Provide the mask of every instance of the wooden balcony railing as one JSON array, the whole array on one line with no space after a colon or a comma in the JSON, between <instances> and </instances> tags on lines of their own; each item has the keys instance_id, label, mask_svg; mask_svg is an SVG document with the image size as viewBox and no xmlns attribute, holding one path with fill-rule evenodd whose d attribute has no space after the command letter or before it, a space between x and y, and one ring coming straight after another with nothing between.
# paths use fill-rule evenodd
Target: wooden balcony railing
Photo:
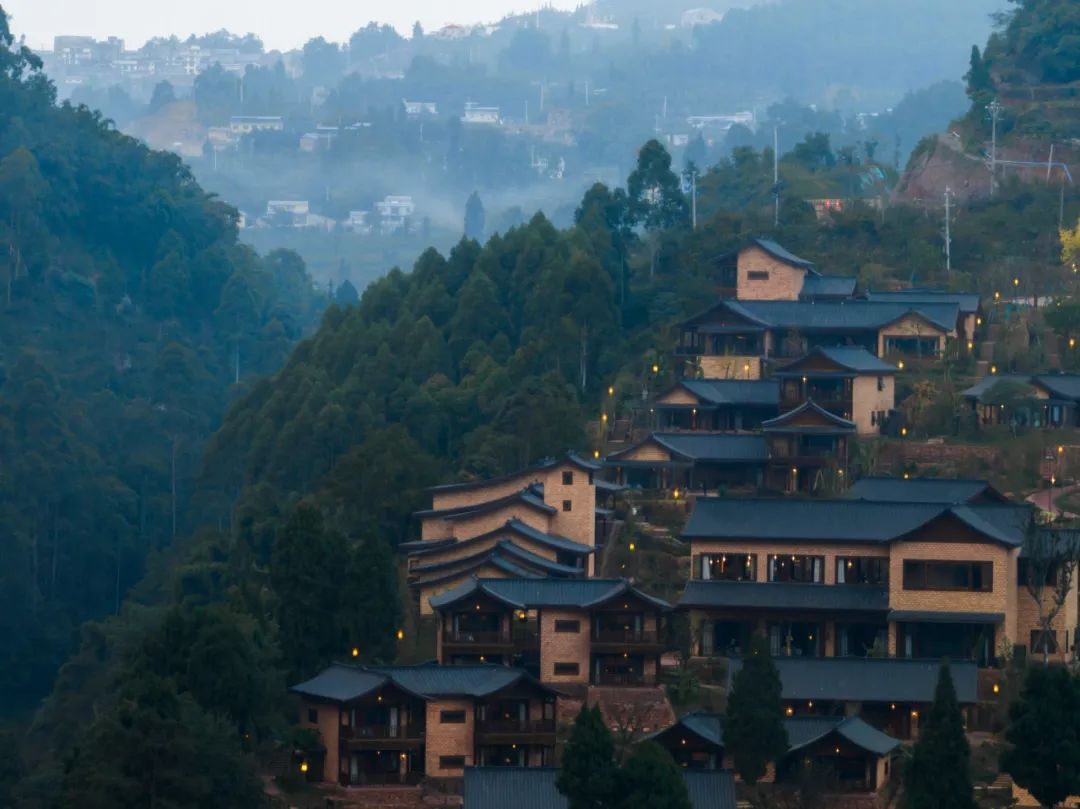
<instances>
[{"instance_id":1,"label":"wooden balcony railing","mask_svg":"<svg viewBox=\"0 0 1080 809\"><path fill-rule=\"evenodd\" d=\"M398 739L402 740L421 739L425 736L425 725L399 725L395 726L385 725L360 725L354 727L346 726L341 728L341 737L352 740L389 740Z\"/></svg>"},{"instance_id":2,"label":"wooden balcony railing","mask_svg":"<svg viewBox=\"0 0 1080 809\"><path fill-rule=\"evenodd\" d=\"M656 644L660 642L660 638L657 632L641 630L608 628L596 628L593 633L593 641L603 643L650 644Z\"/></svg>"},{"instance_id":3,"label":"wooden balcony railing","mask_svg":"<svg viewBox=\"0 0 1080 809\"><path fill-rule=\"evenodd\" d=\"M625 673L601 672L594 677L594 685L611 686L643 686L649 684L644 674L638 673Z\"/></svg>"},{"instance_id":4,"label":"wooden balcony railing","mask_svg":"<svg viewBox=\"0 0 1080 809\"><path fill-rule=\"evenodd\" d=\"M476 732L483 734L514 735L545 734L554 734L556 729L555 719L526 720L507 719L477 721Z\"/></svg>"}]
</instances>

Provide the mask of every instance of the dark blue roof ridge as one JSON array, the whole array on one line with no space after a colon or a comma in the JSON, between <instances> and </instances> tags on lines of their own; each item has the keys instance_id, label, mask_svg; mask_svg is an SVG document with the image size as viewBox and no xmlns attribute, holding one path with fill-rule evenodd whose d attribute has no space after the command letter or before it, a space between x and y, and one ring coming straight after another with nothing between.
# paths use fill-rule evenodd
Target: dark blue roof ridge
<instances>
[{"instance_id":1,"label":"dark blue roof ridge","mask_svg":"<svg viewBox=\"0 0 1080 809\"><path fill-rule=\"evenodd\" d=\"M482 534L462 540L449 539L421 541L406 543L402 546L413 556L425 556L450 547L459 548L481 543L507 531L515 533L542 544L564 551L581 555L588 555L595 552L595 547L583 544L562 536L540 531L516 518L510 518L503 525Z\"/></svg>"},{"instance_id":2,"label":"dark blue roof ridge","mask_svg":"<svg viewBox=\"0 0 1080 809\"><path fill-rule=\"evenodd\" d=\"M429 601L433 609L443 609L475 595L481 593L514 609L525 609L535 606L563 606L582 609L588 609L602 604L621 595L632 594L664 610L670 610L671 606L666 602L642 591L627 579L599 579L595 578L557 579L538 577L524 577L516 579L498 579L478 578L474 576L471 580L433 597ZM562 597L557 599L543 596L542 590L549 590ZM513 590L521 590L526 592L516 594Z\"/></svg>"},{"instance_id":3,"label":"dark blue roof ridge","mask_svg":"<svg viewBox=\"0 0 1080 809\"><path fill-rule=\"evenodd\" d=\"M912 303L885 301L874 301L858 298L842 298L822 300L745 300L723 299L681 323L685 328L719 310L725 310L763 329L789 327L807 331L877 331L908 316L918 316L947 334L955 330L959 312L958 304L946 301L926 303Z\"/></svg>"},{"instance_id":4,"label":"dark blue roof ridge","mask_svg":"<svg viewBox=\"0 0 1080 809\"><path fill-rule=\"evenodd\" d=\"M768 459L768 452L764 436L759 433L744 433L689 431L656 431L650 433L646 438L628 448L607 456L604 462L610 465L618 465L621 458L649 442L657 443L673 454L686 461L701 459L717 461L756 462L765 463Z\"/></svg>"},{"instance_id":5,"label":"dark blue roof ridge","mask_svg":"<svg viewBox=\"0 0 1080 809\"><path fill-rule=\"evenodd\" d=\"M881 375L899 372L899 368L882 360L862 346L818 346L798 358L778 369L777 374L781 374L812 357L820 356L829 359L842 367L857 373L862 372L872 375Z\"/></svg>"},{"instance_id":6,"label":"dark blue roof ridge","mask_svg":"<svg viewBox=\"0 0 1080 809\"><path fill-rule=\"evenodd\" d=\"M562 456L555 458L545 458L530 466L496 477L464 481L455 483L440 484L427 489L433 493L439 493L477 488L509 481L519 477L524 477L537 472L546 471L568 462L587 471L596 471L600 469L599 465L587 460L574 451L569 451Z\"/></svg>"},{"instance_id":7,"label":"dark blue roof ridge","mask_svg":"<svg viewBox=\"0 0 1080 809\"><path fill-rule=\"evenodd\" d=\"M778 260L801 269L807 270L816 275L819 274L815 267L814 262L801 258L788 250L774 240L763 237L753 237L742 246L743 250L753 246L757 246Z\"/></svg>"},{"instance_id":8,"label":"dark blue roof ridge","mask_svg":"<svg viewBox=\"0 0 1080 809\"><path fill-rule=\"evenodd\" d=\"M886 502L935 503L967 503L980 496L988 497L997 503L979 503L980 506L1000 505L1006 507L1016 507L1024 504L1012 502L987 480L979 478L898 477L873 475L859 478L843 495L845 499Z\"/></svg>"}]
</instances>

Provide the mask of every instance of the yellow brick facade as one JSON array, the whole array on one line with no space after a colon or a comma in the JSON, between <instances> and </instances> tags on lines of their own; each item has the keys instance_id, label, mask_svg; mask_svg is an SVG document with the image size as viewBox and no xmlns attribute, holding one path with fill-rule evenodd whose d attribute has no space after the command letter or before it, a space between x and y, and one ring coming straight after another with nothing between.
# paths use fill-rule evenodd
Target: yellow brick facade
<instances>
[{"instance_id":1,"label":"yellow brick facade","mask_svg":"<svg viewBox=\"0 0 1080 809\"><path fill-rule=\"evenodd\" d=\"M703 355L698 358L703 378L711 379L733 379L756 380L761 379L761 362L758 356L719 356Z\"/></svg>"},{"instance_id":2,"label":"yellow brick facade","mask_svg":"<svg viewBox=\"0 0 1080 809\"><path fill-rule=\"evenodd\" d=\"M544 488L544 502L556 510L550 521L550 532L590 547L595 547L595 514L596 498L594 481L590 472L565 462L545 472L541 478Z\"/></svg>"},{"instance_id":3,"label":"yellow brick facade","mask_svg":"<svg viewBox=\"0 0 1080 809\"><path fill-rule=\"evenodd\" d=\"M852 392L852 419L856 424L858 435L875 435L880 433L881 429L872 414L881 412L887 415L895 406L895 376L891 375L878 376L860 376L853 379Z\"/></svg>"},{"instance_id":4,"label":"yellow brick facade","mask_svg":"<svg viewBox=\"0 0 1080 809\"><path fill-rule=\"evenodd\" d=\"M759 247L751 246L740 251L737 260L737 297L741 300L798 300L803 287L806 271L781 262Z\"/></svg>"},{"instance_id":5,"label":"yellow brick facade","mask_svg":"<svg viewBox=\"0 0 1080 809\"><path fill-rule=\"evenodd\" d=\"M886 355L886 340L890 337L913 337L936 338L938 352L944 352L946 344L946 337L956 333L955 331L945 332L920 317L909 315L881 329L878 336L878 355L882 357Z\"/></svg>"},{"instance_id":6,"label":"yellow brick facade","mask_svg":"<svg viewBox=\"0 0 1080 809\"><path fill-rule=\"evenodd\" d=\"M432 492L432 510L439 510L457 508L479 502L485 502L502 498L521 490L538 480L537 476L533 470L524 470L518 474L505 479L467 488Z\"/></svg>"},{"instance_id":7,"label":"yellow brick facade","mask_svg":"<svg viewBox=\"0 0 1080 809\"><path fill-rule=\"evenodd\" d=\"M340 711L339 706L313 702L305 700L301 706L300 727L318 731L326 750L323 766L322 780L336 783L339 778L340 759L339 755L340 743ZM313 710L317 712L317 721L313 723L309 721L309 712Z\"/></svg>"},{"instance_id":8,"label":"yellow brick facade","mask_svg":"<svg viewBox=\"0 0 1080 809\"><path fill-rule=\"evenodd\" d=\"M591 632L589 614L581 611L545 609L540 612L540 680L557 688L562 684L586 684L589 680L589 670L591 643ZM555 622L563 620L578 621L580 631L576 633L555 632ZM579 669L577 674L555 675L555 663L578 663Z\"/></svg>"},{"instance_id":9,"label":"yellow brick facade","mask_svg":"<svg viewBox=\"0 0 1080 809\"><path fill-rule=\"evenodd\" d=\"M474 766L475 710L472 700L448 700L429 701L426 707L425 762L426 776L441 778L458 778L463 776L463 768L443 768L440 764L440 759L445 756L464 756L465 766ZM441 718L442 711L464 711L465 721L461 723L442 723Z\"/></svg>"}]
</instances>

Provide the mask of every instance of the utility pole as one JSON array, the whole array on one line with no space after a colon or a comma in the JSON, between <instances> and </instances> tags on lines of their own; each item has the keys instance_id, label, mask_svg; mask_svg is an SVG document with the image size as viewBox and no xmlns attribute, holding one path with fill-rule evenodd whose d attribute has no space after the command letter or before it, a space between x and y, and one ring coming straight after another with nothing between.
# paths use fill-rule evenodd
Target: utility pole
<instances>
[{"instance_id":1,"label":"utility pole","mask_svg":"<svg viewBox=\"0 0 1080 809\"><path fill-rule=\"evenodd\" d=\"M947 186L945 192L945 235L944 240L947 272L951 272L951 188Z\"/></svg>"},{"instance_id":2,"label":"utility pole","mask_svg":"<svg viewBox=\"0 0 1080 809\"><path fill-rule=\"evenodd\" d=\"M546 78L540 82L540 111L542 114L544 110L545 98L545 88Z\"/></svg>"},{"instance_id":3,"label":"utility pole","mask_svg":"<svg viewBox=\"0 0 1080 809\"><path fill-rule=\"evenodd\" d=\"M696 231L697 221L697 201L696 180L697 172L696 169L691 172L691 185L692 207L692 229Z\"/></svg>"},{"instance_id":4,"label":"utility pole","mask_svg":"<svg viewBox=\"0 0 1080 809\"><path fill-rule=\"evenodd\" d=\"M991 166L991 181L990 188L992 197L996 192L997 138L997 128L999 116L1003 108L997 98L987 106L987 110L991 113L992 125Z\"/></svg>"},{"instance_id":5,"label":"utility pole","mask_svg":"<svg viewBox=\"0 0 1080 809\"><path fill-rule=\"evenodd\" d=\"M774 126L774 224L777 229L779 225L780 207L779 166L778 141L778 127Z\"/></svg>"},{"instance_id":6,"label":"utility pole","mask_svg":"<svg viewBox=\"0 0 1080 809\"><path fill-rule=\"evenodd\" d=\"M668 103L668 99L666 95L663 98L663 107L662 116L665 121L667 117Z\"/></svg>"},{"instance_id":7,"label":"utility pole","mask_svg":"<svg viewBox=\"0 0 1080 809\"><path fill-rule=\"evenodd\" d=\"M585 80L585 102L587 108L590 104L590 84L589 80Z\"/></svg>"}]
</instances>

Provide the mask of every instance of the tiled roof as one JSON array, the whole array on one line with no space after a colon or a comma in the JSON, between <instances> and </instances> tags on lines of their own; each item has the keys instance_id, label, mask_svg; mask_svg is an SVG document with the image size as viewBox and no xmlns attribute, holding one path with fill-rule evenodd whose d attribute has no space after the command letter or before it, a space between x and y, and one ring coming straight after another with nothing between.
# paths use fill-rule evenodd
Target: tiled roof
<instances>
[{"instance_id":1,"label":"tiled roof","mask_svg":"<svg viewBox=\"0 0 1080 809\"><path fill-rule=\"evenodd\" d=\"M1051 392L1053 396L1063 399L1075 400L1080 398L1080 375L1064 373L1060 374L1044 374L1036 376L1036 381Z\"/></svg>"},{"instance_id":2,"label":"tiled roof","mask_svg":"<svg viewBox=\"0 0 1080 809\"><path fill-rule=\"evenodd\" d=\"M290 691L309 697L340 702L351 701L372 692L386 684L387 678L384 674L367 670L362 667L342 664L333 664L313 678L292 687Z\"/></svg>"},{"instance_id":3,"label":"tiled roof","mask_svg":"<svg viewBox=\"0 0 1080 809\"><path fill-rule=\"evenodd\" d=\"M959 307L954 303L907 304L903 303L885 303L860 300L823 301L815 302L774 300L766 301L729 301L723 302L728 309L763 325L774 328L792 328L804 331L876 331L911 314L919 315L944 332L955 330Z\"/></svg>"},{"instance_id":4,"label":"tiled roof","mask_svg":"<svg viewBox=\"0 0 1080 809\"><path fill-rule=\"evenodd\" d=\"M838 716L803 716L783 719L788 739L788 752L794 752L826 737L831 733L836 732L855 745L869 752L879 755L886 755L901 744L895 739L876 729L857 716L848 717ZM675 726L653 734L648 738L654 738L673 729L683 728L718 748L724 748L722 715L695 712L683 716Z\"/></svg>"},{"instance_id":5,"label":"tiled roof","mask_svg":"<svg viewBox=\"0 0 1080 809\"><path fill-rule=\"evenodd\" d=\"M594 552L595 548L569 539L563 536L545 533L515 518L507 522L506 528L525 537L558 550L584 555Z\"/></svg>"},{"instance_id":6,"label":"tiled roof","mask_svg":"<svg viewBox=\"0 0 1080 809\"><path fill-rule=\"evenodd\" d=\"M499 540L495 544L472 555L445 560L436 558L433 562L412 567L409 572L419 577L422 583L429 583L446 578L446 576L427 577L425 574L446 570L448 576L455 576L481 567L487 562L507 572L517 575L523 573L527 576L546 575L581 576L585 569L561 564L520 547L509 540Z\"/></svg>"},{"instance_id":7,"label":"tiled roof","mask_svg":"<svg viewBox=\"0 0 1080 809\"><path fill-rule=\"evenodd\" d=\"M848 499L875 501L952 504L970 502L982 497L1006 503L1006 498L986 481L977 479L921 478L908 479L885 477L866 477L857 480L843 496Z\"/></svg>"},{"instance_id":8,"label":"tiled roof","mask_svg":"<svg viewBox=\"0 0 1080 809\"><path fill-rule=\"evenodd\" d=\"M1000 375L989 375L982 378L973 386L962 391L960 395L967 398L980 399L997 385L1004 382L1032 386L1037 378L1033 375L1011 374L1002 374Z\"/></svg>"},{"instance_id":9,"label":"tiled roof","mask_svg":"<svg viewBox=\"0 0 1080 809\"><path fill-rule=\"evenodd\" d=\"M573 452L569 452L559 458L546 458L531 466L498 477L438 485L428 490L435 493L468 490L507 481L526 476L533 473L550 469L564 462L568 462L585 471L595 471L599 469L599 465Z\"/></svg>"},{"instance_id":10,"label":"tiled roof","mask_svg":"<svg viewBox=\"0 0 1080 809\"><path fill-rule=\"evenodd\" d=\"M698 497L683 532L683 539L782 540L796 542L834 542L887 543L900 539L937 518L950 514L993 541L1013 547L1023 544L1025 521L1020 517L1027 512L1020 508L994 505L981 506L853 500L816 500Z\"/></svg>"},{"instance_id":11,"label":"tiled roof","mask_svg":"<svg viewBox=\"0 0 1080 809\"><path fill-rule=\"evenodd\" d=\"M508 540L502 540L497 545L498 549L505 555L552 574L571 576L577 576L584 575L585 569L561 564L521 548Z\"/></svg>"},{"instance_id":12,"label":"tiled roof","mask_svg":"<svg viewBox=\"0 0 1080 809\"><path fill-rule=\"evenodd\" d=\"M911 303L917 304L947 302L957 304L961 313L968 314L973 314L978 311L980 303L980 296L976 293L958 293L936 290L910 289L895 291L866 291L866 298L871 301Z\"/></svg>"},{"instance_id":13,"label":"tiled roof","mask_svg":"<svg viewBox=\"0 0 1080 809\"><path fill-rule=\"evenodd\" d=\"M760 248L775 258L785 263L807 270L812 273L816 273L813 262L802 258L792 253L778 243L772 240L763 238L752 238L749 243Z\"/></svg>"},{"instance_id":14,"label":"tiled roof","mask_svg":"<svg viewBox=\"0 0 1080 809\"><path fill-rule=\"evenodd\" d=\"M1000 382L1008 382L1044 388L1052 398L1065 401L1080 401L1080 374L1062 373L1059 374L1041 374L1037 375L1015 374L990 375L982 378L973 386L963 391L961 395L968 398L981 399Z\"/></svg>"},{"instance_id":15,"label":"tiled roof","mask_svg":"<svg viewBox=\"0 0 1080 809\"><path fill-rule=\"evenodd\" d=\"M464 809L568 809L568 800L556 787L557 770L549 768L488 767L466 767L464 774ZM736 799L733 773L729 771L694 771L682 770L693 809L736 809Z\"/></svg>"},{"instance_id":16,"label":"tiled roof","mask_svg":"<svg viewBox=\"0 0 1080 809\"><path fill-rule=\"evenodd\" d=\"M530 486L502 497L487 501L444 509L433 509L416 512L415 517L437 517L448 520L466 519L496 510L505 506L519 503L539 511L550 514L556 513L556 509L546 503L535 494L534 487Z\"/></svg>"},{"instance_id":17,"label":"tiled roof","mask_svg":"<svg viewBox=\"0 0 1080 809\"><path fill-rule=\"evenodd\" d=\"M510 538L515 534L556 550L581 555L587 555L594 552L595 548L558 535L550 534L540 531L515 518L511 518L504 525L483 534L460 541L454 539L421 541L406 543L398 547L405 550L414 557L421 557L435 554L449 547L461 548L480 544L494 536L505 535Z\"/></svg>"},{"instance_id":18,"label":"tiled roof","mask_svg":"<svg viewBox=\"0 0 1080 809\"><path fill-rule=\"evenodd\" d=\"M785 701L823 701L906 703L929 703L933 701L941 661L914 660L894 658L813 657L776 657L774 661L782 680L782 696ZM977 665L973 662L952 662L950 667L959 702L967 704L976 703ZM729 679L733 679L742 662L733 658L729 667Z\"/></svg>"},{"instance_id":19,"label":"tiled roof","mask_svg":"<svg viewBox=\"0 0 1080 809\"><path fill-rule=\"evenodd\" d=\"M815 298L819 297L840 298L850 297L854 295L858 281L854 277L814 275L807 275L800 294L802 298Z\"/></svg>"},{"instance_id":20,"label":"tiled roof","mask_svg":"<svg viewBox=\"0 0 1080 809\"><path fill-rule=\"evenodd\" d=\"M761 427L764 432L796 432L833 434L838 433L850 433L856 430L855 422L843 418L819 406L812 399L808 399L796 408L775 418L763 421ZM792 420L808 411L817 415L828 423L824 425L799 425L791 424Z\"/></svg>"},{"instance_id":21,"label":"tiled roof","mask_svg":"<svg viewBox=\"0 0 1080 809\"><path fill-rule=\"evenodd\" d=\"M430 603L434 609L443 608L481 592L514 608L523 609L537 607L575 607L585 609L605 603L609 600L625 594L630 594L646 600L661 609L670 609L670 605L639 590L623 579L566 579L521 578L517 579L474 579L448 591L431 598Z\"/></svg>"},{"instance_id":22,"label":"tiled roof","mask_svg":"<svg viewBox=\"0 0 1080 809\"><path fill-rule=\"evenodd\" d=\"M887 612L888 608L888 589L870 586L809 584L781 582L745 582L714 580L690 580L678 604L684 608L720 608L779 609L805 611L828 610Z\"/></svg>"},{"instance_id":23,"label":"tiled roof","mask_svg":"<svg viewBox=\"0 0 1080 809\"><path fill-rule=\"evenodd\" d=\"M744 405L777 406L779 401L779 383L775 380L692 379L684 379L678 383L704 402L717 405Z\"/></svg>"},{"instance_id":24,"label":"tiled roof","mask_svg":"<svg viewBox=\"0 0 1080 809\"><path fill-rule=\"evenodd\" d=\"M688 460L703 462L765 462L768 458L768 452L764 437L755 434L705 433L687 432L689 433L653 433L651 438L672 452Z\"/></svg>"},{"instance_id":25,"label":"tiled roof","mask_svg":"<svg viewBox=\"0 0 1080 809\"><path fill-rule=\"evenodd\" d=\"M838 346L834 347L817 347L804 356L779 369L776 373L776 377L803 375L797 368L808 358L816 356L823 356L848 371L856 373L884 375L893 374L899 371L897 367L880 359L861 346ZM823 372L816 370L806 372L806 375L816 375Z\"/></svg>"}]
</instances>

